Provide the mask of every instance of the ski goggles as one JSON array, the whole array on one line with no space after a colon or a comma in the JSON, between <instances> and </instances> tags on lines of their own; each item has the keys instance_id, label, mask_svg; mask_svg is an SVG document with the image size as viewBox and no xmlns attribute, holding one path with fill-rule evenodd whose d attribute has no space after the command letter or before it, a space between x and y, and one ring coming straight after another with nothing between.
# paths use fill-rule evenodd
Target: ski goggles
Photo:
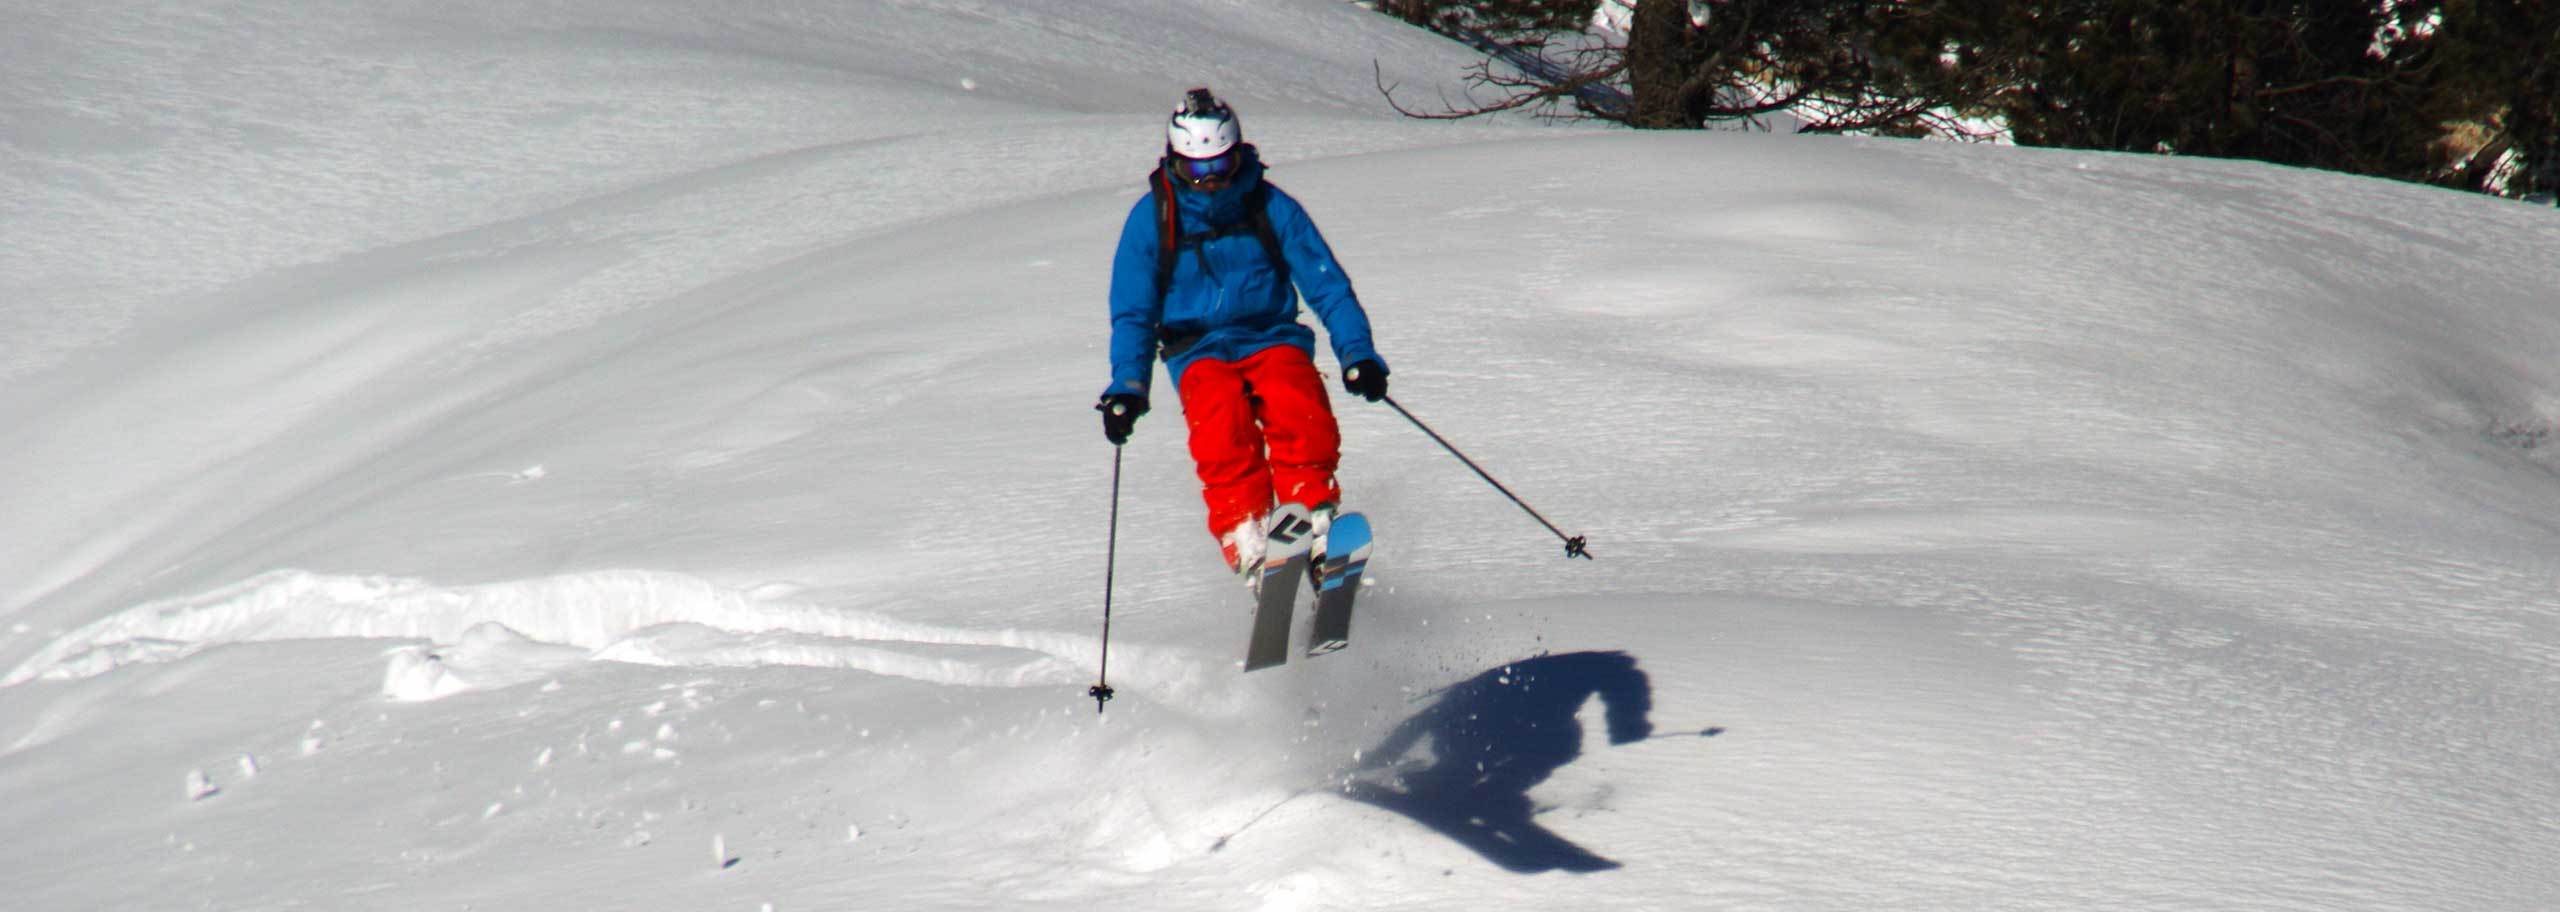
<instances>
[{"instance_id":1,"label":"ski goggles","mask_svg":"<svg viewBox=\"0 0 2560 912\"><path fill-rule=\"evenodd\" d=\"M1214 189L1232 179L1241 166L1241 157L1234 149L1210 158L1189 158L1178 155L1169 155L1166 162L1172 174L1189 186L1202 189Z\"/></svg>"}]
</instances>

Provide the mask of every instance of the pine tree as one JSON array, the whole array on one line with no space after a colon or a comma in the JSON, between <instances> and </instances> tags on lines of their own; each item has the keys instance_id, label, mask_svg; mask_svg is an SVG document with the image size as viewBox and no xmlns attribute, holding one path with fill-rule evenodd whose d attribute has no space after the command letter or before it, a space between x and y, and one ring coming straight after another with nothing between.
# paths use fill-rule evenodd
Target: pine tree
<instances>
[{"instance_id":1,"label":"pine tree","mask_svg":"<svg viewBox=\"0 0 2560 912\"><path fill-rule=\"evenodd\" d=\"M2428 6L2442 15L2432 37L2440 72L2430 94L2430 114L2456 129L2436 144L2438 180L2449 185L2519 195L2560 193L2560 3L2534 0L2453 0ZM2512 164L2512 174L2500 171L2501 164Z\"/></svg>"},{"instance_id":2,"label":"pine tree","mask_svg":"<svg viewBox=\"0 0 2560 912\"><path fill-rule=\"evenodd\" d=\"M1536 58L1519 75L1482 65L1472 81L1508 93L1502 102L1423 116L1456 117L1576 100L1581 113L1644 128L1690 128L1784 112L1804 131L1969 137L1976 122L2000 125L2018 144L2245 158L2516 194L2560 191L2560 0L1639 0L1624 42L1558 67ZM1479 28L1497 21L1559 30L1590 17L1591 3L1390 1L1406 13ZM1632 102L1601 109L1587 103L1592 84L1623 83Z\"/></svg>"}]
</instances>

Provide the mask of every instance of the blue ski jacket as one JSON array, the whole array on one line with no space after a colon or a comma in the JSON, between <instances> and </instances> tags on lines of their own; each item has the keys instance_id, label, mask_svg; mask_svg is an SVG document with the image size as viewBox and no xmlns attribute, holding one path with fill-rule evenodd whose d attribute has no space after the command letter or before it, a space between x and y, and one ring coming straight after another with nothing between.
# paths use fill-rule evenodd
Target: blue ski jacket
<instances>
[{"instance_id":1,"label":"blue ski jacket","mask_svg":"<svg viewBox=\"0 0 2560 912\"><path fill-rule=\"evenodd\" d=\"M1274 185L1267 192L1267 215L1285 256L1289 281L1283 282L1254 230L1236 230L1178 247L1169 290L1154 287L1162 243L1156 189L1140 199L1128 214L1115 254L1110 292L1112 382L1104 394L1149 394L1155 359L1161 354L1178 390L1184 368L1203 357L1234 362L1275 345L1294 345L1314 355L1314 331L1296 320L1300 293L1324 325L1340 365L1379 359L1372 345L1368 319L1332 252L1301 205ZM1176 190L1177 215L1183 238L1247 222L1246 201L1264 177L1264 167L1248 146L1236 180L1219 191Z\"/></svg>"}]
</instances>

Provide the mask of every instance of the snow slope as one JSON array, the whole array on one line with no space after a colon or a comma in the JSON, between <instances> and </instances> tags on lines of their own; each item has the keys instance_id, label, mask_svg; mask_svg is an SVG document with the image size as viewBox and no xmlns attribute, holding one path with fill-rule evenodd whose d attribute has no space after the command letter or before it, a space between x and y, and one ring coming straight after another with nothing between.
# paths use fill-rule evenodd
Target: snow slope
<instances>
[{"instance_id":1,"label":"snow slope","mask_svg":"<svg viewBox=\"0 0 2560 912\"><path fill-rule=\"evenodd\" d=\"M2252 164L1859 140L1400 122L1382 110L1368 63L1409 87L1449 85L1468 55L1334 2L883 0L868 3L320 5L255 0L192 13L143 4L6 5L0 133L0 393L0 893L26 908L1064 908L2545 909L2560 901L2560 393L2560 220L2488 198ZM1347 491L1383 537L1351 651L1241 676L1243 605L1205 537L1170 401L1127 447L1108 713L1093 710L1110 460L1087 405L1102 380L1106 252L1181 87L1222 88L1357 278L1404 402L1594 550L1583 563L1383 407L1344 399Z\"/></svg>"}]
</instances>

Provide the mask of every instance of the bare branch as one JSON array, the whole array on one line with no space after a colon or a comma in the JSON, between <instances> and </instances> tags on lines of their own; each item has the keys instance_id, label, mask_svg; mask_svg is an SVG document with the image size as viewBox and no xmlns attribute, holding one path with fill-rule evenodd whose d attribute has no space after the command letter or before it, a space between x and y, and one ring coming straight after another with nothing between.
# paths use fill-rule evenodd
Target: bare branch
<instances>
[{"instance_id":1,"label":"bare branch","mask_svg":"<svg viewBox=\"0 0 2560 912\"><path fill-rule=\"evenodd\" d=\"M1583 93L1592 87L1609 85L1624 70L1623 57L1605 58L1601 65L1588 67L1578 65L1591 57L1587 49L1576 54L1576 66L1562 70L1561 78L1540 78L1532 75L1497 72L1494 60L1489 57L1474 64L1465 80L1468 90L1466 106L1460 107L1442 96L1439 112L1418 111L1407 107L1392 95L1396 87L1384 84L1382 64L1373 60L1373 80L1391 107L1405 117L1429 120L1455 120L1570 101L1577 102L1575 115L1541 114L1555 118L1619 120L1623 118L1592 110L1582 104ZM1480 88L1499 90L1500 99L1488 102L1478 101L1473 90Z\"/></svg>"}]
</instances>

